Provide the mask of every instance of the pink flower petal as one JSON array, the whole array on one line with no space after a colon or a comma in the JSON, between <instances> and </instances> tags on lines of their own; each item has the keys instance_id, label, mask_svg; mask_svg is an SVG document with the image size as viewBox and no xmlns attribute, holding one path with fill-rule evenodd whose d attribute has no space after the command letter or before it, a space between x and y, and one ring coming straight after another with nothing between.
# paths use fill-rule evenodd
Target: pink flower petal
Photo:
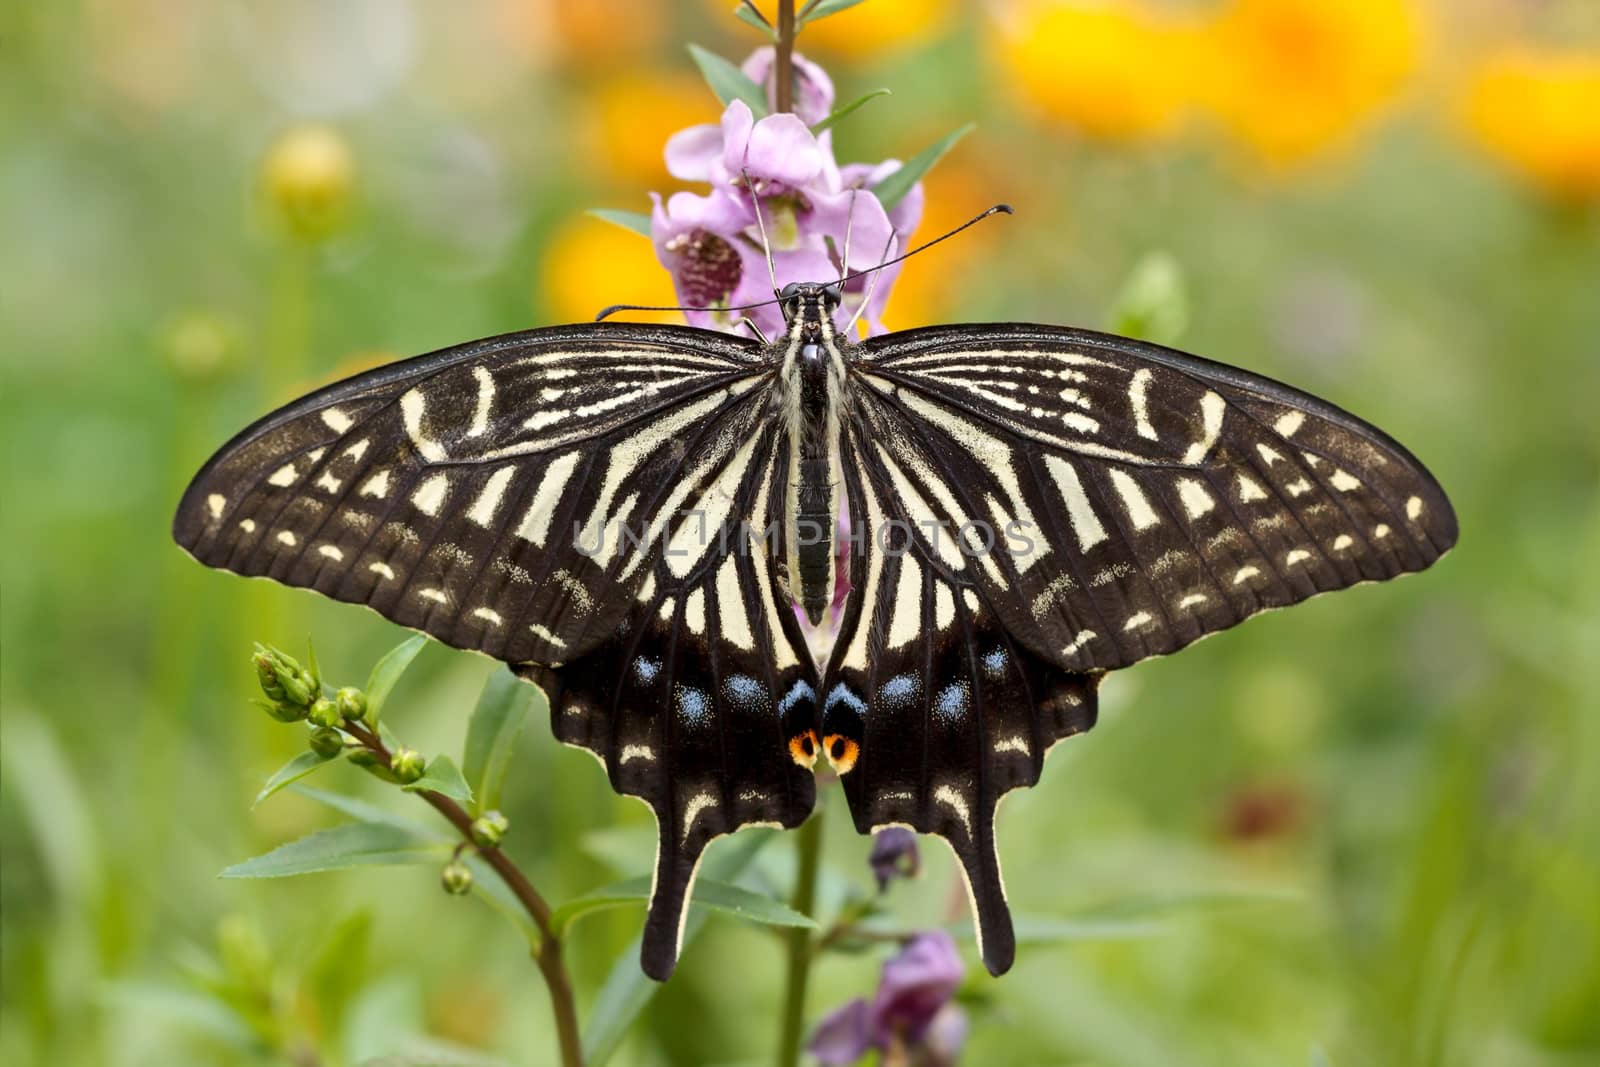
<instances>
[{"instance_id":1,"label":"pink flower petal","mask_svg":"<svg viewBox=\"0 0 1600 1067\"><path fill-rule=\"evenodd\" d=\"M690 127L672 135L665 146L664 155L669 173L683 181L712 182L713 165L723 153L723 131L719 125L706 124Z\"/></svg>"}]
</instances>

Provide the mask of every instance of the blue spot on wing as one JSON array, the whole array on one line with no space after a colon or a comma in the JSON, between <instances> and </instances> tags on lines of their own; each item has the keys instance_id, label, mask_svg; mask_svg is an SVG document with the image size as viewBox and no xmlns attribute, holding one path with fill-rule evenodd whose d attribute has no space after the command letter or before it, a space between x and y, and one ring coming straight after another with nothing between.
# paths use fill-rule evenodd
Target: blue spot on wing
<instances>
[{"instance_id":1,"label":"blue spot on wing","mask_svg":"<svg viewBox=\"0 0 1600 1067\"><path fill-rule=\"evenodd\" d=\"M634 661L633 667L636 678L642 683L648 684L654 681L660 672L660 664L656 661L642 657Z\"/></svg>"},{"instance_id":2,"label":"blue spot on wing","mask_svg":"<svg viewBox=\"0 0 1600 1067\"><path fill-rule=\"evenodd\" d=\"M725 680L724 688L730 700L746 710L758 711L768 707L768 695L765 686L753 677L743 674L734 674Z\"/></svg>"},{"instance_id":3,"label":"blue spot on wing","mask_svg":"<svg viewBox=\"0 0 1600 1067\"><path fill-rule=\"evenodd\" d=\"M678 713L681 718L692 725L700 725L709 718L711 711L711 703L707 693L700 689L679 684L674 690L674 697Z\"/></svg>"},{"instance_id":4,"label":"blue spot on wing","mask_svg":"<svg viewBox=\"0 0 1600 1067\"><path fill-rule=\"evenodd\" d=\"M901 708L910 706L917 696L920 688L918 676L908 673L892 677L881 686L879 692L880 700L894 707Z\"/></svg>"},{"instance_id":5,"label":"blue spot on wing","mask_svg":"<svg viewBox=\"0 0 1600 1067\"><path fill-rule=\"evenodd\" d=\"M825 714L841 704L855 711L857 715L864 718L867 710L866 703L842 682L834 687L827 697L824 710Z\"/></svg>"},{"instance_id":6,"label":"blue spot on wing","mask_svg":"<svg viewBox=\"0 0 1600 1067\"><path fill-rule=\"evenodd\" d=\"M996 676L1002 675L1006 671L1009 660L1008 654L1004 648L996 648L984 654L982 661L985 669L989 674Z\"/></svg>"},{"instance_id":7,"label":"blue spot on wing","mask_svg":"<svg viewBox=\"0 0 1600 1067\"><path fill-rule=\"evenodd\" d=\"M969 691L966 683L956 683L945 687L937 696L934 707L935 713L946 722L958 720L967 714L969 699Z\"/></svg>"},{"instance_id":8,"label":"blue spot on wing","mask_svg":"<svg viewBox=\"0 0 1600 1067\"><path fill-rule=\"evenodd\" d=\"M808 702L815 702L815 692L808 682L799 678L781 700L778 707L779 715L787 714L797 704L803 701Z\"/></svg>"}]
</instances>

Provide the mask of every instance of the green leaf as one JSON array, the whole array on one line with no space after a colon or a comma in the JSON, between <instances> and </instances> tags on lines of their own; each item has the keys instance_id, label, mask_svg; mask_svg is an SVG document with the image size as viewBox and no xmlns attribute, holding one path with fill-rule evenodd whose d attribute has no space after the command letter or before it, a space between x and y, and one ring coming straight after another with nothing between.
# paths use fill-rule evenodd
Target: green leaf
<instances>
[{"instance_id":1,"label":"green leaf","mask_svg":"<svg viewBox=\"0 0 1600 1067\"><path fill-rule=\"evenodd\" d=\"M422 777L411 783L402 786L403 791L410 792L430 791L444 795L471 809L474 802L472 790L453 761L447 756L438 756L428 762Z\"/></svg>"},{"instance_id":2,"label":"green leaf","mask_svg":"<svg viewBox=\"0 0 1600 1067\"><path fill-rule=\"evenodd\" d=\"M645 213L612 209L594 208L588 210L586 214L608 222L648 238L651 236L651 217Z\"/></svg>"},{"instance_id":3,"label":"green leaf","mask_svg":"<svg viewBox=\"0 0 1600 1067\"><path fill-rule=\"evenodd\" d=\"M1135 338L1169 346L1178 342L1189 325L1189 307L1184 276L1180 263L1169 253L1158 251L1146 255L1136 264L1113 304L1110 319L1111 331Z\"/></svg>"},{"instance_id":4,"label":"green leaf","mask_svg":"<svg viewBox=\"0 0 1600 1067\"><path fill-rule=\"evenodd\" d=\"M351 823L316 832L281 846L267 853L228 867L218 875L224 878L261 878L282 877L362 866L403 865L438 861L448 854L449 841L388 823Z\"/></svg>"},{"instance_id":5,"label":"green leaf","mask_svg":"<svg viewBox=\"0 0 1600 1067\"><path fill-rule=\"evenodd\" d=\"M801 9L796 21L797 28L804 25L841 12L864 2L864 0L812 0Z\"/></svg>"},{"instance_id":6,"label":"green leaf","mask_svg":"<svg viewBox=\"0 0 1600 1067\"><path fill-rule=\"evenodd\" d=\"M259 878L282 877L362 866L415 864L436 861L448 853L448 842L388 823L354 822L316 832L281 846L267 853L228 867L219 876L225 878Z\"/></svg>"},{"instance_id":7,"label":"green leaf","mask_svg":"<svg viewBox=\"0 0 1600 1067\"><path fill-rule=\"evenodd\" d=\"M688 49L707 83L722 104L726 105L735 99L743 100L758 119L769 114L765 91L741 71L739 67L728 60L691 43Z\"/></svg>"},{"instance_id":8,"label":"green leaf","mask_svg":"<svg viewBox=\"0 0 1600 1067\"><path fill-rule=\"evenodd\" d=\"M818 928L815 921L769 897L723 882L701 877L696 880L691 900L691 910L703 908L731 915L746 921L767 925L813 929ZM552 927L559 936L574 920L599 910L647 902L652 888L652 878L642 877L618 882L583 895L557 908L552 917Z\"/></svg>"},{"instance_id":9,"label":"green leaf","mask_svg":"<svg viewBox=\"0 0 1600 1067\"><path fill-rule=\"evenodd\" d=\"M493 809L498 805L501 786L518 736L526 718L535 688L521 681L507 669L497 669L488 678L470 718L462 765L465 780L476 799L474 814Z\"/></svg>"},{"instance_id":10,"label":"green leaf","mask_svg":"<svg viewBox=\"0 0 1600 1067\"><path fill-rule=\"evenodd\" d=\"M310 750L299 753L285 764L269 778L252 803L252 807L258 805L277 792L309 775L323 765L339 758L338 756L325 756Z\"/></svg>"},{"instance_id":11,"label":"green leaf","mask_svg":"<svg viewBox=\"0 0 1600 1067\"><path fill-rule=\"evenodd\" d=\"M899 169L888 175L872 189L886 210L898 203L923 176L963 137L976 127L974 123L968 123L952 132L907 162Z\"/></svg>"},{"instance_id":12,"label":"green leaf","mask_svg":"<svg viewBox=\"0 0 1600 1067\"><path fill-rule=\"evenodd\" d=\"M360 821L386 824L423 835L432 835L432 830L423 824L362 800L342 794L326 791L303 785L296 785L291 788L297 793Z\"/></svg>"},{"instance_id":13,"label":"green leaf","mask_svg":"<svg viewBox=\"0 0 1600 1067\"><path fill-rule=\"evenodd\" d=\"M615 1053L628 1029L661 986L644 975L639 965L641 938L636 937L614 965L591 1008L583 1034L584 1061L591 1067L600 1067ZM723 882L730 881L739 875L763 848L779 835L746 830L733 838L726 846L708 854L703 866L706 877ZM707 909L691 909L683 934L683 946L691 944L709 916Z\"/></svg>"},{"instance_id":14,"label":"green leaf","mask_svg":"<svg viewBox=\"0 0 1600 1067\"><path fill-rule=\"evenodd\" d=\"M388 652L375 664L365 686L369 709L368 713L369 721L377 720L383 704L399 679L428 641L427 635L415 634Z\"/></svg>"},{"instance_id":15,"label":"green leaf","mask_svg":"<svg viewBox=\"0 0 1600 1067\"><path fill-rule=\"evenodd\" d=\"M888 88L879 88L869 92L849 103L836 109L826 117L811 127L812 133L819 133L829 128L870 101L875 98L892 94Z\"/></svg>"},{"instance_id":16,"label":"green leaf","mask_svg":"<svg viewBox=\"0 0 1600 1067\"><path fill-rule=\"evenodd\" d=\"M747 3L739 3L734 10L735 16L756 28L770 39L776 40L776 32L774 27L770 25L759 11Z\"/></svg>"}]
</instances>

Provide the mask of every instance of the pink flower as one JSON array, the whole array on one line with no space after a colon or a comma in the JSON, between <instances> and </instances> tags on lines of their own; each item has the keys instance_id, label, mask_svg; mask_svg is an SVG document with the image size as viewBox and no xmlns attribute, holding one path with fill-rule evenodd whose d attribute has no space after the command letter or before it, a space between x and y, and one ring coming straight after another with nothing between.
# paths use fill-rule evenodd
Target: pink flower
<instances>
[{"instance_id":1,"label":"pink flower","mask_svg":"<svg viewBox=\"0 0 1600 1067\"><path fill-rule=\"evenodd\" d=\"M807 126L813 126L825 119L832 111L835 98L834 88L831 79L821 67L796 52L792 55L795 78L794 111ZM775 48L768 46L757 50L746 59L741 68L745 75L765 89L769 109L776 109Z\"/></svg>"},{"instance_id":2,"label":"pink flower","mask_svg":"<svg viewBox=\"0 0 1600 1067\"><path fill-rule=\"evenodd\" d=\"M652 213L652 236L660 261L672 273L680 301L699 310L687 313L691 324L733 330L741 314L716 310L770 300L773 286L763 257L761 235L765 228L778 288L790 282L829 282L849 274L835 326L842 329L858 312L870 332L882 332L881 319L899 267L886 268L876 280L857 273L899 253L920 218L922 200L920 183L888 213L870 187L900 165L896 162L840 168L834 158L830 133L814 134L806 123L825 116L833 101L833 85L821 68L797 56L798 113L776 113L757 119L744 101L732 100L717 124L685 128L669 139L665 152L668 169L677 179L710 185L708 194L676 193ZM774 303L745 313L768 337L782 332L785 323ZM746 61L745 70L756 81L771 81L771 48L758 51ZM849 263L843 261L849 235Z\"/></svg>"}]
</instances>

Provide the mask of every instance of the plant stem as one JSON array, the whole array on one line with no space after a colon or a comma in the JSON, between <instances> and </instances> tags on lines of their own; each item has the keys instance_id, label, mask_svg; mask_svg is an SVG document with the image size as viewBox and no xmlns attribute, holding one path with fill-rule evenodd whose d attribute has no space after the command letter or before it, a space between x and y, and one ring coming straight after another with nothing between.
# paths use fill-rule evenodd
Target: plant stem
<instances>
[{"instance_id":1,"label":"plant stem","mask_svg":"<svg viewBox=\"0 0 1600 1067\"><path fill-rule=\"evenodd\" d=\"M774 100L776 113L793 111L793 53L796 30L796 22L794 0L780 0L778 8L777 40L775 46L775 79Z\"/></svg>"},{"instance_id":2,"label":"plant stem","mask_svg":"<svg viewBox=\"0 0 1600 1067\"><path fill-rule=\"evenodd\" d=\"M547 902L511 858L500 847L478 848L477 853L497 874L520 903L540 932L540 941L532 955L549 989L563 1067L582 1067L583 1057L573 986L563 960L561 941L551 925L552 911ZM467 842L471 842L472 817L451 798L432 791L422 791L417 794L448 820ZM356 723L345 723L345 729L371 751L388 767L391 753L376 733Z\"/></svg>"},{"instance_id":3,"label":"plant stem","mask_svg":"<svg viewBox=\"0 0 1600 1067\"><path fill-rule=\"evenodd\" d=\"M800 1059L809 972L814 955L809 932L796 927L787 932L787 973L783 1025L777 1060L779 1067L797 1067ZM794 910L809 917L814 910L820 860L824 816L820 808L795 832L798 868L791 906Z\"/></svg>"}]
</instances>

